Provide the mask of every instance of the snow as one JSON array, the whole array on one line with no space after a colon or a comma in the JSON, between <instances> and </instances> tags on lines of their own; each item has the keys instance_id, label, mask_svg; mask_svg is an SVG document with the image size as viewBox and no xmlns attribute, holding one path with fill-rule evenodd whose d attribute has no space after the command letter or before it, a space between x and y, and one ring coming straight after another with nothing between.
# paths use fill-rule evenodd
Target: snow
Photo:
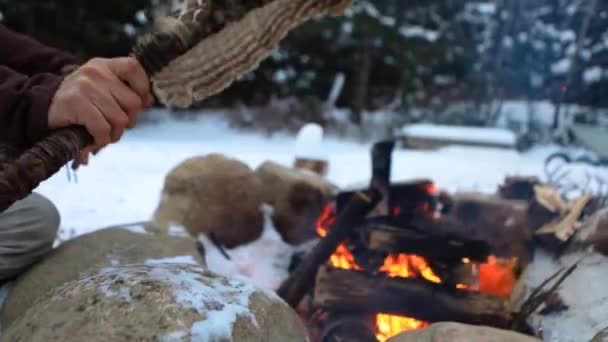
<instances>
[{"instance_id":1,"label":"snow","mask_svg":"<svg viewBox=\"0 0 608 342\"><path fill-rule=\"evenodd\" d=\"M565 74L570 70L571 66L571 60L566 58L559 61L551 65L551 70L554 75L561 75Z\"/></svg>"},{"instance_id":2,"label":"snow","mask_svg":"<svg viewBox=\"0 0 608 342\"><path fill-rule=\"evenodd\" d=\"M600 66L594 66L584 71L583 76L583 80L588 84L601 81L602 77L603 77L604 71Z\"/></svg>"},{"instance_id":3,"label":"snow","mask_svg":"<svg viewBox=\"0 0 608 342\"><path fill-rule=\"evenodd\" d=\"M434 30L430 30L426 28L419 26L403 26L399 31L404 37L409 38L419 38L427 41L431 43L435 43L439 38L439 32Z\"/></svg>"},{"instance_id":4,"label":"snow","mask_svg":"<svg viewBox=\"0 0 608 342\"><path fill-rule=\"evenodd\" d=\"M498 125L502 127L507 127L507 121L515 121L523 123L527 122L529 117L538 122L546 126L552 125L555 108L551 102L547 101L532 102L512 100L513 101L507 101L502 105L501 112L502 114L499 119Z\"/></svg>"},{"instance_id":5,"label":"snow","mask_svg":"<svg viewBox=\"0 0 608 342\"><path fill-rule=\"evenodd\" d=\"M149 234L151 233L147 232L143 226L144 225L135 225L133 226L129 225L125 225L127 226L122 226L119 228L126 230L127 230L133 233L140 234Z\"/></svg>"},{"instance_id":6,"label":"snow","mask_svg":"<svg viewBox=\"0 0 608 342\"><path fill-rule=\"evenodd\" d=\"M568 267L580 260L579 266L574 272L562 285L559 293L569 309L561 313L544 316L535 314L531 322L536 328L543 328L545 342L569 342L590 341L596 333L608 326L608 291L606 287L608 280L608 258L592 252L584 252L564 256L558 261L544 251L538 251L527 273L526 282L527 287L531 289L539 285L546 279L562 267Z\"/></svg>"},{"instance_id":7,"label":"snow","mask_svg":"<svg viewBox=\"0 0 608 342\"><path fill-rule=\"evenodd\" d=\"M452 141L467 142L476 142L510 146L515 146L517 139L514 133L505 129L495 128L490 128L455 126L436 125L430 124L414 124L405 126L402 130L403 136L414 138L434 138Z\"/></svg>"},{"instance_id":8,"label":"snow","mask_svg":"<svg viewBox=\"0 0 608 342\"><path fill-rule=\"evenodd\" d=\"M190 237L190 235L185 228L179 225L171 224L169 227L168 231L168 235L170 236L177 237Z\"/></svg>"},{"instance_id":9,"label":"snow","mask_svg":"<svg viewBox=\"0 0 608 342\"><path fill-rule=\"evenodd\" d=\"M295 149L295 156L308 159L324 160L326 157L322 146L324 130L319 124L308 124L301 128L296 138Z\"/></svg>"},{"instance_id":10,"label":"snow","mask_svg":"<svg viewBox=\"0 0 608 342\"><path fill-rule=\"evenodd\" d=\"M474 5L478 11L482 14L491 15L495 13L496 11L496 4L491 2L487 2L485 3L480 3L474 4Z\"/></svg>"},{"instance_id":11,"label":"snow","mask_svg":"<svg viewBox=\"0 0 608 342\"><path fill-rule=\"evenodd\" d=\"M194 257L190 255L186 255L188 256L179 256L166 258L156 259L149 259L145 261L146 266L147 265L151 265L170 264L181 264L200 265Z\"/></svg>"},{"instance_id":12,"label":"snow","mask_svg":"<svg viewBox=\"0 0 608 342\"><path fill-rule=\"evenodd\" d=\"M289 265L296 248L284 242L278 233L272 222L272 207L264 205L261 209L264 213L264 230L262 236L257 240L247 245L241 246L231 250L225 250L230 257L229 261L205 235L201 235L199 239L204 247L207 266L211 271L229 276L237 274L251 279L257 285L268 290L276 290L289 275L288 271Z\"/></svg>"}]
</instances>

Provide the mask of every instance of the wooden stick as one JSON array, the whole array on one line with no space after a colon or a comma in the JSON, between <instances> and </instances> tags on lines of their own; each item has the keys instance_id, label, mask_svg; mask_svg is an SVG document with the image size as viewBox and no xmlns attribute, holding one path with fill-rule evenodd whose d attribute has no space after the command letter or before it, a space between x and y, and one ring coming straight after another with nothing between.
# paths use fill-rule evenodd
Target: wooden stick
<instances>
[{"instance_id":1,"label":"wooden stick","mask_svg":"<svg viewBox=\"0 0 608 342\"><path fill-rule=\"evenodd\" d=\"M328 234L305 258L296 269L277 291L278 295L293 307L297 306L308 291L310 291L314 284L316 274L320 266L327 261L337 248L351 233L356 226L360 225L365 218L374 208L380 200L381 196L379 191L374 188L367 191L356 193L351 199L347 206L338 217L336 221L328 230Z\"/></svg>"},{"instance_id":2,"label":"wooden stick","mask_svg":"<svg viewBox=\"0 0 608 342\"><path fill-rule=\"evenodd\" d=\"M389 278L384 275L378 276L373 276L363 272L339 269L324 265L318 273L314 296L314 305L325 309L364 313L385 313L406 316L429 322L454 321L470 324L485 325L502 328L507 327L511 320L510 309L507 299L491 296L476 292L456 289L418 279L408 278Z\"/></svg>"}]
</instances>

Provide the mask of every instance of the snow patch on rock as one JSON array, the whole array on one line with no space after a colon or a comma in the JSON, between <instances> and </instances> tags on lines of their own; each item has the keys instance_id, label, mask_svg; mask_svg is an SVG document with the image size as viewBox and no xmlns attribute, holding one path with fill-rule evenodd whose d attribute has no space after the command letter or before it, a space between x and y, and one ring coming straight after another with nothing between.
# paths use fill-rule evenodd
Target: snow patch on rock
<instances>
[{"instance_id":1,"label":"snow patch on rock","mask_svg":"<svg viewBox=\"0 0 608 342\"><path fill-rule=\"evenodd\" d=\"M176 224L171 224L169 227L168 234L169 236L180 237L186 237L186 238L190 237L190 235L187 231L182 225Z\"/></svg>"},{"instance_id":2,"label":"snow patch on rock","mask_svg":"<svg viewBox=\"0 0 608 342\"><path fill-rule=\"evenodd\" d=\"M225 338L230 339L234 324L239 317L246 317L253 325L259 326L249 307L251 295L260 292L251 282L235 278L229 279L208 274L202 269L181 264L157 264L153 266L135 265L123 267L111 267L103 269L99 275L103 277L101 282L89 281L89 286L94 285L108 297L130 302L132 299L129 293L131 286L139 282L143 279L157 281L170 287L175 302L184 308L194 310L206 318L194 323L191 328L189 334L194 341L210 341ZM179 331L172 333L161 338L161 341L175 341L188 333ZM115 284L118 278L123 285L117 288ZM269 296L273 301L275 296Z\"/></svg>"},{"instance_id":3,"label":"snow patch on rock","mask_svg":"<svg viewBox=\"0 0 608 342\"><path fill-rule=\"evenodd\" d=\"M129 231L133 233L140 234L151 234L150 232L146 231L146 230L143 225L134 225L132 226L120 226L119 228Z\"/></svg>"},{"instance_id":4,"label":"snow patch on rock","mask_svg":"<svg viewBox=\"0 0 608 342\"><path fill-rule=\"evenodd\" d=\"M151 265L174 264L182 264L199 265L199 264L193 256L187 255L185 256L179 256L166 258L156 259L147 259L145 262L146 265Z\"/></svg>"}]
</instances>

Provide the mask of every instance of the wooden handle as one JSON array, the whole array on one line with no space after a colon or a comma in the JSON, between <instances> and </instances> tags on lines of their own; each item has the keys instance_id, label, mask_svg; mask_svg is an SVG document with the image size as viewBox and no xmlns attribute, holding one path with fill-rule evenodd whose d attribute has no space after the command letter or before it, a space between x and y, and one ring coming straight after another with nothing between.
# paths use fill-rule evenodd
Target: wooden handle
<instances>
[{"instance_id":1,"label":"wooden handle","mask_svg":"<svg viewBox=\"0 0 608 342\"><path fill-rule=\"evenodd\" d=\"M4 211L17 201L26 197L43 181L48 179L57 172L66 164L75 158L84 147L93 143L93 139L82 126L74 126L55 131L25 152L15 160L7 164L5 168L0 171L0 213Z\"/></svg>"}]
</instances>

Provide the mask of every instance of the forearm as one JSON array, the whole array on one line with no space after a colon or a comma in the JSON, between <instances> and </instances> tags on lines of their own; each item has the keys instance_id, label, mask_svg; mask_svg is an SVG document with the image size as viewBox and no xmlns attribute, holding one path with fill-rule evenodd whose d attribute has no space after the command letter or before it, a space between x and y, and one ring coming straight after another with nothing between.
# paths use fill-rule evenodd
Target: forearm
<instances>
[{"instance_id":1,"label":"forearm","mask_svg":"<svg viewBox=\"0 0 608 342\"><path fill-rule=\"evenodd\" d=\"M48 132L48 111L55 93L64 78L51 74L41 74L29 77L8 68L0 66L0 142L18 146L28 146L37 141Z\"/></svg>"},{"instance_id":2,"label":"forearm","mask_svg":"<svg viewBox=\"0 0 608 342\"><path fill-rule=\"evenodd\" d=\"M67 65L76 64L77 61L75 57L65 52L45 45L31 38L12 31L1 25L0 26L0 65L5 66L25 75L34 75L44 73L61 74L63 68Z\"/></svg>"}]
</instances>

